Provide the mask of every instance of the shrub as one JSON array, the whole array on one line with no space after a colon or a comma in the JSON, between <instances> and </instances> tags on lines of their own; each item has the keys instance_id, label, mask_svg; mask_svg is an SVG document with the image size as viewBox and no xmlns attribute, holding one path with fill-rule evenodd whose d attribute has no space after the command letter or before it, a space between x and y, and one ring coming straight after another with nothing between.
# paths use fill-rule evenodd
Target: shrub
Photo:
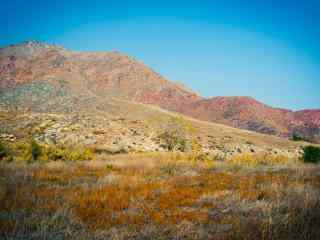
<instances>
[{"instance_id":1,"label":"shrub","mask_svg":"<svg viewBox=\"0 0 320 240\"><path fill-rule=\"evenodd\" d=\"M161 173L167 175L172 176L176 174L174 173L176 173L178 169L177 164L173 163L169 163L165 165L160 167Z\"/></svg>"},{"instance_id":2,"label":"shrub","mask_svg":"<svg viewBox=\"0 0 320 240\"><path fill-rule=\"evenodd\" d=\"M320 162L320 147L311 146L307 146L303 148L303 154L302 159L303 157L304 162L311 163L315 163Z\"/></svg>"},{"instance_id":3,"label":"shrub","mask_svg":"<svg viewBox=\"0 0 320 240\"><path fill-rule=\"evenodd\" d=\"M78 161L91 160L93 158L93 154L91 150L89 149L74 149L72 150L71 150L68 156L68 160L73 161Z\"/></svg>"},{"instance_id":4,"label":"shrub","mask_svg":"<svg viewBox=\"0 0 320 240\"><path fill-rule=\"evenodd\" d=\"M177 132L175 131L167 131L159 135L159 137L162 143L162 146L169 151L180 151L184 152L185 151L187 146L187 142L185 138Z\"/></svg>"},{"instance_id":5,"label":"shrub","mask_svg":"<svg viewBox=\"0 0 320 240\"><path fill-rule=\"evenodd\" d=\"M38 144L35 140L31 139L29 142L25 142L23 141L13 144L13 147L15 158L18 161L25 161L30 162L38 160L42 157L43 153L43 147Z\"/></svg>"},{"instance_id":6,"label":"shrub","mask_svg":"<svg viewBox=\"0 0 320 240\"><path fill-rule=\"evenodd\" d=\"M93 159L93 154L91 150L87 148L67 148L56 146L50 146L46 151L47 159L50 160L55 161L59 160L64 161L80 161L89 160Z\"/></svg>"},{"instance_id":7,"label":"shrub","mask_svg":"<svg viewBox=\"0 0 320 240\"><path fill-rule=\"evenodd\" d=\"M187 158L189 158L187 159L193 163L202 162L209 160L208 157L208 155L202 151L202 146L197 139L192 139L190 143L191 145L191 151Z\"/></svg>"},{"instance_id":8,"label":"shrub","mask_svg":"<svg viewBox=\"0 0 320 240\"><path fill-rule=\"evenodd\" d=\"M7 146L0 142L0 160L10 159L12 156L12 154L10 150Z\"/></svg>"},{"instance_id":9,"label":"shrub","mask_svg":"<svg viewBox=\"0 0 320 240\"><path fill-rule=\"evenodd\" d=\"M188 140L187 135L191 135L195 133L196 131L191 122L187 120L180 116L176 117L171 117L167 123L165 124L163 133L162 133L158 136L161 142L162 147L163 147L169 151L178 151L185 152L191 150L192 150L192 148L190 140Z\"/></svg>"},{"instance_id":10,"label":"shrub","mask_svg":"<svg viewBox=\"0 0 320 240\"><path fill-rule=\"evenodd\" d=\"M85 147L66 147L51 145L40 145L32 139L30 143L26 142L18 142L12 145L13 151L16 161L25 161L29 162L38 161L59 161L57 160L66 161L78 161L89 160L93 159L93 154L91 150Z\"/></svg>"},{"instance_id":11,"label":"shrub","mask_svg":"<svg viewBox=\"0 0 320 240\"><path fill-rule=\"evenodd\" d=\"M68 155L66 149L54 146L51 146L47 148L46 155L48 160L56 161L61 160L67 160L66 157Z\"/></svg>"},{"instance_id":12,"label":"shrub","mask_svg":"<svg viewBox=\"0 0 320 240\"><path fill-rule=\"evenodd\" d=\"M30 144L31 160L33 161L38 160L42 153L42 151L41 147L36 141L32 139Z\"/></svg>"},{"instance_id":13,"label":"shrub","mask_svg":"<svg viewBox=\"0 0 320 240\"><path fill-rule=\"evenodd\" d=\"M7 156L8 152L7 148L4 144L0 143L0 159L1 159Z\"/></svg>"},{"instance_id":14,"label":"shrub","mask_svg":"<svg viewBox=\"0 0 320 240\"><path fill-rule=\"evenodd\" d=\"M297 133L293 133L292 138L293 141L306 141L306 139Z\"/></svg>"},{"instance_id":15,"label":"shrub","mask_svg":"<svg viewBox=\"0 0 320 240\"><path fill-rule=\"evenodd\" d=\"M233 166L242 167L255 167L262 163L261 159L257 158L258 157L252 154L244 153L242 154L237 154L232 156L231 159L227 162Z\"/></svg>"}]
</instances>

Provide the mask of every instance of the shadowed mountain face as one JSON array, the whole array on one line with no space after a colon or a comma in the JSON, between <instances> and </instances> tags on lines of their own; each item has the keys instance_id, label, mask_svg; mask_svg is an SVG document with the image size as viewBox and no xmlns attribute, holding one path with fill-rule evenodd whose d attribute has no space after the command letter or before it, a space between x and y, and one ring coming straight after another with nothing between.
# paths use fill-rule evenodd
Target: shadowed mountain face
<instances>
[{"instance_id":1,"label":"shadowed mountain face","mask_svg":"<svg viewBox=\"0 0 320 240\"><path fill-rule=\"evenodd\" d=\"M106 102L111 104L113 98L156 105L169 110L179 112L198 119L220 123L231 126L284 137L289 137L295 134L313 141L320 142L320 110L307 110L295 112L288 110L269 107L249 97L218 97L206 99L195 93L165 79L139 61L117 52L73 52L58 46L48 45L40 42L30 41L0 49L0 110L27 110L45 112L59 111L68 112L83 110L89 111L95 109L107 111Z\"/></svg>"}]
</instances>

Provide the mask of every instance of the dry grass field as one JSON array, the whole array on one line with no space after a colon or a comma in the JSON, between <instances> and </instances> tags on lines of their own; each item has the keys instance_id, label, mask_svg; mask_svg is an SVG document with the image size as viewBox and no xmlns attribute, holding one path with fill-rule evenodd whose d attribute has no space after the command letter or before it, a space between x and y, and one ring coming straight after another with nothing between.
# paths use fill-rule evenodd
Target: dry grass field
<instances>
[{"instance_id":1,"label":"dry grass field","mask_svg":"<svg viewBox=\"0 0 320 240\"><path fill-rule=\"evenodd\" d=\"M313 164L307 164L280 156L274 157L240 154L227 161L210 158L199 160L190 154L176 153L144 153L107 156L100 156L90 161L79 161L73 162L59 161L37 162L30 164L16 162L1 164L0 171L0 239L6 239L320 239L320 166Z\"/></svg>"}]
</instances>

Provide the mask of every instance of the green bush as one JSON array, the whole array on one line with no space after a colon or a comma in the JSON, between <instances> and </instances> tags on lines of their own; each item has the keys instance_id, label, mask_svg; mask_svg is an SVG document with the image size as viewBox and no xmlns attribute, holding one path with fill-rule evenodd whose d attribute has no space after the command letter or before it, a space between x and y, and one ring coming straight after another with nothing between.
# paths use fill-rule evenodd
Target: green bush
<instances>
[{"instance_id":1,"label":"green bush","mask_svg":"<svg viewBox=\"0 0 320 240\"><path fill-rule=\"evenodd\" d=\"M292 136L292 140L295 141L303 141L304 140L301 136L296 133L295 132Z\"/></svg>"},{"instance_id":2,"label":"green bush","mask_svg":"<svg viewBox=\"0 0 320 240\"><path fill-rule=\"evenodd\" d=\"M311 146L307 146L303 148L303 158L304 162L311 163L316 163L320 162L320 147Z\"/></svg>"},{"instance_id":3,"label":"green bush","mask_svg":"<svg viewBox=\"0 0 320 240\"><path fill-rule=\"evenodd\" d=\"M297 133L293 133L291 140L296 141L304 141L308 142L309 140Z\"/></svg>"},{"instance_id":4,"label":"green bush","mask_svg":"<svg viewBox=\"0 0 320 240\"><path fill-rule=\"evenodd\" d=\"M40 145L34 140L31 140L30 146L31 158L32 161L38 160L42 153L42 149Z\"/></svg>"},{"instance_id":5,"label":"green bush","mask_svg":"<svg viewBox=\"0 0 320 240\"><path fill-rule=\"evenodd\" d=\"M9 158L11 156L11 152L9 148L7 146L0 142L0 160L3 160Z\"/></svg>"}]
</instances>

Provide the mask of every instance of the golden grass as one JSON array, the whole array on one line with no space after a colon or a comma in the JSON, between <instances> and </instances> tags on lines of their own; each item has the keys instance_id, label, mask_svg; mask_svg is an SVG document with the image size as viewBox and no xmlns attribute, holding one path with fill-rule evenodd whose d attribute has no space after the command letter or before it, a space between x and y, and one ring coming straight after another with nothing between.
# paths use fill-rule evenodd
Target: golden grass
<instances>
[{"instance_id":1,"label":"golden grass","mask_svg":"<svg viewBox=\"0 0 320 240\"><path fill-rule=\"evenodd\" d=\"M258 239L266 239L277 231L274 222L269 222L263 218L259 219L254 216L260 213L269 216L270 221L284 221L284 214L290 214L290 223L295 224L301 220L299 215L288 207L280 211L279 209L289 203L304 208L314 208L316 190L320 185L320 177L313 168L303 168L299 170L288 168L283 171L263 171L248 169L234 171L232 168L218 168L202 166L203 160L194 165L185 155L177 154L131 154L115 156L105 161L93 161L60 165L54 169L44 165L26 170L27 181L19 181L16 185L12 186L0 204L1 210L7 212L28 211L43 212L53 214L61 209L61 205L69 207L77 221L93 231L131 227L135 229L142 229L147 225L175 227L186 222L190 223L197 227L213 224L232 224L232 231L228 235L231 240L231 234L246 235L253 234L242 221L244 216L256 229ZM2 231L10 232L18 224L25 224L19 219L12 219L8 222L0 222ZM239 158L236 163L251 162L247 166L265 166L265 163L251 156L247 158ZM99 181L102 179L117 176L116 181ZM187 169L198 173L187 175L182 174ZM283 160L275 160L272 166L277 166L276 162L287 163ZM213 219L209 212L217 212ZM242 213L246 207L253 210ZM0 172L9 175L5 170Z\"/></svg>"},{"instance_id":2,"label":"golden grass","mask_svg":"<svg viewBox=\"0 0 320 240\"><path fill-rule=\"evenodd\" d=\"M242 167L255 167L261 165L274 166L296 164L298 160L290 159L288 156L284 155L270 155L262 153L260 154L253 154L246 153L242 154L237 154L232 157L228 162L230 165Z\"/></svg>"},{"instance_id":3,"label":"golden grass","mask_svg":"<svg viewBox=\"0 0 320 240\"><path fill-rule=\"evenodd\" d=\"M109 186L93 190L76 192L72 199L76 214L84 222L94 229L106 226L116 226L120 224L141 224L146 221L150 221L159 224L163 224L168 223L177 224L183 221L201 222L204 223L208 221L208 215L204 211L192 210L204 194L214 195L215 192L223 198L228 195L219 194L223 191L232 191L238 194L240 200L255 201L264 199L273 200L276 191L272 188L266 189L261 188L262 185L267 185L271 182L277 184L284 184L289 180L287 176L269 174L253 176L241 176L224 173L218 173L216 174L205 174L195 177L174 177L167 181L152 183L146 183L142 181L135 185L130 184L130 177L124 178L116 185ZM137 212L134 217L124 212L129 211L133 203ZM202 205L202 208L215 208L215 203L207 203ZM185 211L184 208L191 208L191 211ZM139 198L140 204L135 203Z\"/></svg>"},{"instance_id":4,"label":"golden grass","mask_svg":"<svg viewBox=\"0 0 320 240\"><path fill-rule=\"evenodd\" d=\"M87 223L90 227L95 229L107 226L116 226L120 224L142 224L145 222L151 221L157 224L174 223L178 223L184 220L203 221L207 219L206 214L195 211L188 212L181 209L183 207L191 207L197 200L202 192L190 187L183 187L165 184L160 182L156 183L149 183L141 182L140 184L132 186L130 182L130 176L116 185L113 185L88 191L75 192L72 201L77 216L83 221ZM126 210L130 212L130 208L135 209L136 213L125 213Z\"/></svg>"}]
</instances>

